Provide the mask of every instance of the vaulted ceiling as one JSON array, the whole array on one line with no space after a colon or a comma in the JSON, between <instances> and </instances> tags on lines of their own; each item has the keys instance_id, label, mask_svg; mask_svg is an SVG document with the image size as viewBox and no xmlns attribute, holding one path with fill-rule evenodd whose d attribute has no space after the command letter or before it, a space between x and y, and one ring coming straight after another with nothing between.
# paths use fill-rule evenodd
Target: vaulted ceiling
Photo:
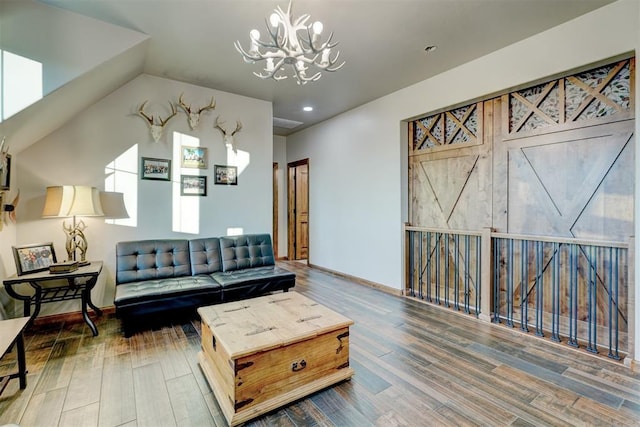
<instances>
[{"instance_id":1,"label":"vaulted ceiling","mask_svg":"<svg viewBox=\"0 0 640 427\"><path fill-rule=\"evenodd\" d=\"M262 80L252 75L261 67L245 63L232 44L238 39L245 48L249 43L249 30L256 28L265 34L265 21L277 6L287 9L286 0L41 0L43 4L53 6L148 35L143 56L133 55L118 61L136 61L122 77L141 72L273 102L273 117L304 123L295 129L273 128L276 134L287 135L375 99L433 76L572 19L614 1L611 0L293 0L293 15L311 14L310 23L318 19L324 23L325 33L332 31L345 66L337 72L324 74L321 80L300 86L291 78L282 81ZM92 100L102 92L87 86L75 96ZM437 45L436 51L426 53L425 46ZM306 104L315 107L313 112L301 111ZM103 41L95 40L95 49L100 50Z\"/></svg>"}]
</instances>

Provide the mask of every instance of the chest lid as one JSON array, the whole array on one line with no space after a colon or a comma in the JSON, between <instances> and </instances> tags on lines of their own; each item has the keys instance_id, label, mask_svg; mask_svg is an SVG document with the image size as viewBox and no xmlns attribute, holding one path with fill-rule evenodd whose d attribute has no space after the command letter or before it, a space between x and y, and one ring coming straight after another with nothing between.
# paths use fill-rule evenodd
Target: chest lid
<instances>
[{"instance_id":1,"label":"chest lid","mask_svg":"<svg viewBox=\"0 0 640 427\"><path fill-rule=\"evenodd\" d=\"M325 333L352 325L352 320L296 292L287 292L250 299L198 308L202 321L208 325L216 339L218 344L223 346L230 358L234 359L261 351L266 351L318 336Z\"/></svg>"}]
</instances>

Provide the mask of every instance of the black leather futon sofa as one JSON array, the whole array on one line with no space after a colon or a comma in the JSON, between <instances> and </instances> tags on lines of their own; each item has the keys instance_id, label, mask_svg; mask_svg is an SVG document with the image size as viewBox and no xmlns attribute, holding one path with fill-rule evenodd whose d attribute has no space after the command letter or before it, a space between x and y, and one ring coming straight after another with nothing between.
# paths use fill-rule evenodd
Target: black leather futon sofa
<instances>
[{"instance_id":1,"label":"black leather futon sofa","mask_svg":"<svg viewBox=\"0 0 640 427\"><path fill-rule=\"evenodd\" d=\"M158 315L175 311L194 310L198 307L229 301L253 297L274 291L287 291L295 285L295 274L276 266L270 234L249 234L245 235L210 238L147 240L119 242L116 246L116 289L114 301L116 313L121 319L125 337L138 328L140 321Z\"/></svg>"}]
</instances>

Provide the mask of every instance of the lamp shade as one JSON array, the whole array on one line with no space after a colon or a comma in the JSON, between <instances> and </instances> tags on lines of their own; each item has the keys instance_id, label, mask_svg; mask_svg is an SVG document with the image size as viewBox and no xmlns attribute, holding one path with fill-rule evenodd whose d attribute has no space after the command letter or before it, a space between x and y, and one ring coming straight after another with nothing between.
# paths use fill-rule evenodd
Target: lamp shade
<instances>
[{"instance_id":1,"label":"lamp shade","mask_svg":"<svg viewBox=\"0 0 640 427\"><path fill-rule=\"evenodd\" d=\"M100 191L100 197L101 205L106 219L117 219L130 218L128 213L124 202L123 193L115 192L108 192Z\"/></svg>"},{"instance_id":2,"label":"lamp shade","mask_svg":"<svg viewBox=\"0 0 640 427\"><path fill-rule=\"evenodd\" d=\"M53 186L47 188L46 197L42 217L60 217L83 216L104 216L100 200L99 190L93 187L85 186Z\"/></svg>"}]
</instances>

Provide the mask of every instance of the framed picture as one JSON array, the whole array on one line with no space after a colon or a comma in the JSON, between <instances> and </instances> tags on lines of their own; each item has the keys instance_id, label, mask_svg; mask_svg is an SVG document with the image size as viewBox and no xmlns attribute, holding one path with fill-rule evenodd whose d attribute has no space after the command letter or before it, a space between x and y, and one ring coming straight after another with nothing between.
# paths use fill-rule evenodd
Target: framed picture
<instances>
[{"instance_id":1,"label":"framed picture","mask_svg":"<svg viewBox=\"0 0 640 427\"><path fill-rule=\"evenodd\" d=\"M171 160L167 159L163 159L151 158L142 157L141 162L141 179L171 181Z\"/></svg>"},{"instance_id":2,"label":"framed picture","mask_svg":"<svg viewBox=\"0 0 640 427\"><path fill-rule=\"evenodd\" d=\"M185 175L181 175L181 195L186 196L207 196L207 183L206 176Z\"/></svg>"},{"instance_id":3,"label":"framed picture","mask_svg":"<svg viewBox=\"0 0 640 427\"><path fill-rule=\"evenodd\" d=\"M6 157L6 164L0 170L0 191L8 191L10 188L11 164L11 155L7 154Z\"/></svg>"},{"instance_id":4,"label":"framed picture","mask_svg":"<svg viewBox=\"0 0 640 427\"><path fill-rule=\"evenodd\" d=\"M181 146L181 166L185 168L192 168L207 169L207 148L194 146Z\"/></svg>"},{"instance_id":5,"label":"framed picture","mask_svg":"<svg viewBox=\"0 0 640 427\"><path fill-rule=\"evenodd\" d=\"M237 185L237 166L231 166L215 165L214 170L215 184L224 185Z\"/></svg>"},{"instance_id":6,"label":"framed picture","mask_svg":"<svg viewBox=\"0 0 640 427\"><path fill-rule=\"evenodd\" d=\"M18 275L28 274L40 271L48 270L50 265L57 262L53 244L50 242L46 243L33 244L22 246L16 246L12 247Z\"/></svg>"}]
</instances>

